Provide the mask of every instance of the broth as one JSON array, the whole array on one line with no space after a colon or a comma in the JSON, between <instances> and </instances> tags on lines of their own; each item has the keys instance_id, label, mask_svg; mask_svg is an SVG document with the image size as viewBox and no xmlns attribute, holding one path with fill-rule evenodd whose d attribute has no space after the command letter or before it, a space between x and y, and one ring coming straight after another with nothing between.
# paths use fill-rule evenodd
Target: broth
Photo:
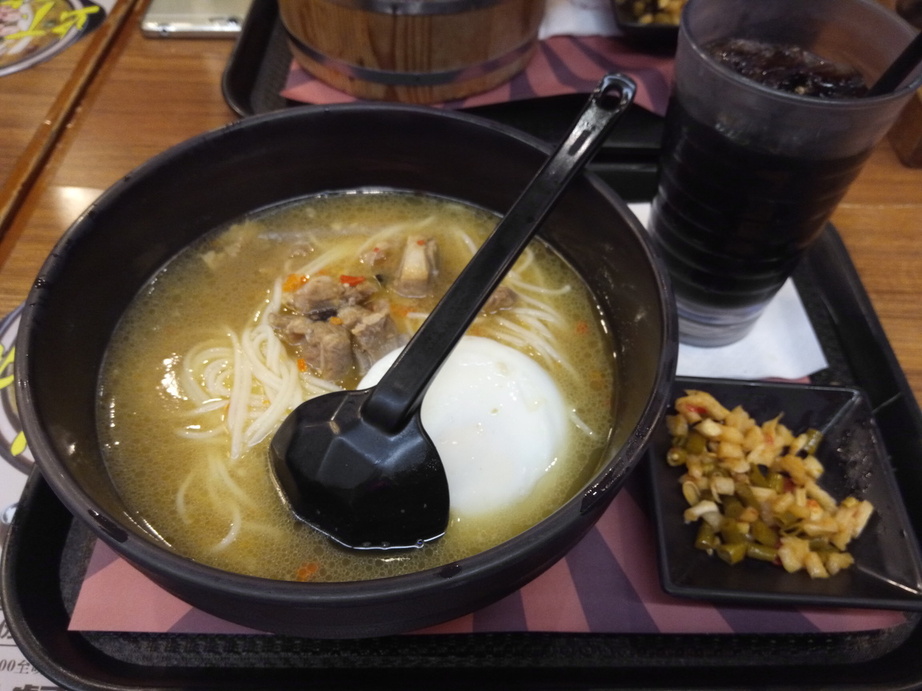
<instances>
[{"instance_id":1,"label":"broth","mask_svg":"<svg viewBox=\"0 0 922 691\"><path fill-rule=\"evenodd\" d=\"M534 241L503 282L515 295L515 303L479 316L468 334L490 338L526 353L553 377L570 413L564 444L527 498L498 512L460 516L453 512L445 536L419 549L398 552L356 553L339 547L292 515L276 487L269 465L268 443L279 421L304 398L336 387L355 388L364 371L360 358L338 380L327 380L279 335L278 315L288 313L289 293L318 276L331 276L348 285L369 281L377 288L372 300L387 296L388 314L405 342L498 221L495 215L459 202L419 194L376 190L311 197L258 213L210 234L172 260L135 299L112 338L101 374L98 421L108 472L137 521L179 553L212 566L250 575L287 580L344 581L392 576L442 565L491 548L539 522L572 496L596 471L612 425L616 376L611 337L588 290L568 264L542 242ZM438 245L438 270L425 297L408 297L395 293L392 275L409 236L433 239ZM264 381L246 384L243 353L256 353L255 365L247 366ZM334 323L338 316L319 312L310 318Z\"/></svg>"}]
</instances>

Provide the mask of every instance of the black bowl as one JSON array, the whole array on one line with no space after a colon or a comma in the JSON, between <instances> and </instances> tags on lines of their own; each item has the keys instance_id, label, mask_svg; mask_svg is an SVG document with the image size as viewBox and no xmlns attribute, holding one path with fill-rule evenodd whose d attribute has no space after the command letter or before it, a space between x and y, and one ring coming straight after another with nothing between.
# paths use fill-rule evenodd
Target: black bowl
<instances>
[{"instance_id":1,"label":"black bowl","mask_svg":"<svg viewBox=\"0 0 922 691\"><path fill-rule=\"evenodd\" d=\"M523 134L474 117L409 106L351 105L297 109L248 119L183 143L149 161L108 190L67 232L44 265L27 300L18 339L17 372L23 427L43 475L68 509L125 558L167 590L203 610L259 630L317 637L358 637L408 631L457 617L504 596L547 569L587 532L641 458L648 439L666 409L678 351L674 307L663 268L651 250L643 228L618 196L591 174L578 175L547 222L542 235L583 274L614 332L622 386L613 412L616 423L597 474L576 496L538 525L498 547L444 567L405 576L353 583L294 583L247 577L204 566L163 547L134 520L106 474L97 439L95 413L98 375L111 333L133 297L160 267L204 233L254 210L314 193L371 186L419 190L466 200L500 212L508 209L548 155L548 148Z\"/></svg>"}]
</instances>

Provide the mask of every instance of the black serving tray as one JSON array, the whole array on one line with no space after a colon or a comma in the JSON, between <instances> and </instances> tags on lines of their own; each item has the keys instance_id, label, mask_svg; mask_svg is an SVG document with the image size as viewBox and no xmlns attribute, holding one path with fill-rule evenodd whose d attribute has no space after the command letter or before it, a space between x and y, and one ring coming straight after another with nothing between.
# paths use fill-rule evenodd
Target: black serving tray
<instances>
[{"instance_id":1,"label":"black serving tray","mask_svg":"<svg viewBox=\"0 0 922 691\"><path fill-rule=\"evenodd\" d=\"M889 629L853 633L765 635L494 633L395 636L371 639L335 641L267 635L70 632L66 628L94 541L93 535L62 506L38 472L33 470L14 519L3 556L2 586L7 624L24 654L45 676L70 689L185 689L404 688L417 683L445 689L510 689L723 688L761 686L808 688L842 687L900 689L922 686L922 615L909 613L905 624ZM910 500L922 494L922 416L836 230L829 225L794 277L831 366L814 376L816 383L857 386L867 393L917 535L922 533L922 504Z\"/></svg>"},{"instance_id":2,"label":"black serving tray","mask_svg":"<svg viewBox=\"0 0 922 691\"><path fill-rule=\"evenodd\" d=\"M345 689L422 687L445 689L557 689L793 687L801 689L839 687L897 689L922 687L922 616L908 613L905 625L885 630L835 634L739 635L496 633L397 636L372 639L332 641L269 635L139 634L67 631L68 622L95 538L82 523L73 519L37 472L33 471L14 519L3 554L2 587L7 624L24 654L46 677L71 689L190 689ZM922 415L837 231L830 225L794 274L797 287L830 366L812 377L815 384L855 386L866 391L917 536L922 530L922 468ZM255 2L225 75L225 95L242 116L294 106L277 98L289 58L279 76L274 54L287 51L278 35L274 2ZM535 133L569 123L565 98L494 108L496 118ZM655 180L655 146L648 144L649 161L629 176L619 160L608 159L619 172L606 178L626 198L649 199ZM639 161L628 144L617 143L604 154ZM651 128L639 127L646 142L658 142Z\"/></svg>"}]
</instances>

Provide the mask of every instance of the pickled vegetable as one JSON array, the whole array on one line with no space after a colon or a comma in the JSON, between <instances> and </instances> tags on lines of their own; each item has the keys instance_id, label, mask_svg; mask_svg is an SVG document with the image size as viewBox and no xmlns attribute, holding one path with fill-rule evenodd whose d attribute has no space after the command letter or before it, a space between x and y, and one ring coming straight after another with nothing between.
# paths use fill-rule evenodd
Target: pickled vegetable
<instances>
[{"instance_id":1,"label":"pickled vegetable","mask_svg":"<svg viewBox=\"0 0 922 691\"><path fill-rule=\"evenodd\" d=\"M848 497L839 503L816 483L824 471L815 454L822 441L822 433L812 429L796 436L780 422L780 415L759 425L741 406L729 411L707 392L691 390L675 401L676 414L667 416L667 425L673 439L666 458L670 466L685 468L679 480L688 507L684 512L685 522L699 522L694 546L732 565L751 559L775 563L790 572L804 571L812 578L827 578L849 567L855 561L846 550L848 543L860 535L874 511L869 501Z\"/></svg>"}]
</instances>

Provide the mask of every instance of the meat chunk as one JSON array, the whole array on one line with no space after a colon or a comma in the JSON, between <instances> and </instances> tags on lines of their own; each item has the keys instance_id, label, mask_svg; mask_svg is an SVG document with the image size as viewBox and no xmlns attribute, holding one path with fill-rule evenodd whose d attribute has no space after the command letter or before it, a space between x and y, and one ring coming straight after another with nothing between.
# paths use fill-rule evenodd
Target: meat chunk
<instances>
[{"instance_id":1,"label":"meat chunk","mask_svg":"<svg viewBox=\"0 0 922 691\"><path fill-rule=\"evenodd\" d=\"M389 242L385 241L377 244L373 247L362 254L360 259L363 264L373 267L379 266L385 264L390 259L392 252L392 248Z\"/></svg>"},{"instance_id":2,"label":"meat chunk","mask_svg":"<svg viewBox=\"0 0 922 691\"><path fill-rule=\"evenodd\" d=\"M491 314L501 310L511 308L517 301L518 297L514 290L504 285L499 285L487 300L482 311Z\"/></svg>"},{"instance_id":3,"label":"meat chunk","mask_svg":"<svg viewBox=\"0 0 922 691\"><path fill-rule=\"evenodd\" d=\"M367 301L380 289L377 281L363 277L354 277L348 282L343 282L344 277L336 279L326 275L318 275L310 279L287 297L286 304L292 310L316 320L325 320L334 315L345 305L358 305Z\"/></svg>"},{"instance_id":4,"label":"meat chunk","mask_svg":"<svg viewBox=\"0 0 922 691\"><path fill-rule=\"evenodd\" d=\"M369 307L353 306L344 307L339 313L343 326L349 330L353 337L354 352L356 365L360 374L364 374L375 362L389 352L405 344L405 339L399 332L391 316L389 303L385 300L379 300L369 305Z\"/></svg>"},{"instance_id":5,"label":"meat chunk","mask_svg":"<svg viewBox=\"0 0 922 691\"><path fill-rule=\"evenodd\" d=\"M325 322L313 322L310 331L304 335L304 340L295 346L308 365L315 369L321 378L329 380L338 380L344 377L352 367L354 362L351 339L348 331L341 326Z\"/></svg>"},{"instance_id":6,"label":"meat chunk","mask_svg":"<svg viewBox=\"0 0 922 691\"><path fill-rule=\"evenodd\" d=\"M287 305L297 312L307 316L324 314L337 309L342 301L345 286L330 276L320 275L313 277L288 296Z\"/></svg>"},{"instance_id":7,"label":"meat chunk","mask_svg":"<svg viewBox=\"0 0 922 691\"><path fill-rule=\"evenodd\" d=\"M301 315L273 314L270 318L270 324L279 336L293 346L298 356L322 378L333 381L341 379L350 371L354 363L350 331L340 324L335 324L325 321L315 321Z\"/></svg>"},{"instance_id":8,"label":"meat chunk","mask_svg":"<svg viewBox=\"0 0 922 691\"><path fill-rule=\"evenodd\" d=\"M350 284L345 286L341 298L342 305L360 305L366 303L380 288L376 280L372 279L365 279L359 282Z\"/></svg>"},{"instance_id":9,"label":"meat chunk","mask_svg":"<svg viewBox=\"0 0 922 691\"><path fill-rule=\"evenodd\" d=\"M360 374L364 374L372 364L391 351L404 345L407 339L399 331L391 315L390 302L381 296L379 278L365 275L343 275L335 277L321 274L314 276L285 296L282 309L270 317L273 330L322 378L339 381L355 367ZM438 249L435 241L421 236L412 236L406 240L393 288L405 297L424 297L430 294L433 280L438 272L437 259ZM364 264L391 263L389 247L378 247L374 256L361 257Z\"/></svg>"},{"instance_id":10,"label":"meat chunk","mask_svg":"<svg viewBox=\"0 0 922 691\"><path fill-rule=\"evenodd\" d=\"M340 309L337 315L343 325L346 329L351 331L362 319L373 311L368 307L357 305L349 305Z\"/></svg>"},{"instance_id":11,"label":"meat chunk","mask_svg":"<svg viewBox=\"0 0 922 691\"><path fill-rule=\"evenodd\" d=\"M311 320L304 316L281 313L270 313L268 318L270 325L278 336L284 341L290 345L294 345L298 343L303 339L304 335L310 328Z\"/></svg>"},{"instance_id":12,"label":"meat chunk","mask_svg":"<svg viewBox=\"0 0 922 691\"><path fill-rule=\"evenodd\" d=\"M398 331L394 322L389 313L381 311L374 311L364 316L351 330L355 344L355 357L360 373L364 374L372 365L388 353L405 344L405 340Z\"/></svg>"},{"instance_id":13,"label":"meat chunk","mask_svg":"<svg viewBox=\"0 0 922 691\"><path fill-rule=\"evenodd\" d=\"M412 234L407 239L398 270L393 283L393 289L399 294L405 297L416 298L426 297L430 294L433 280L438 273L438 248L435 240Z\"/></svg>"}]
</instances>

